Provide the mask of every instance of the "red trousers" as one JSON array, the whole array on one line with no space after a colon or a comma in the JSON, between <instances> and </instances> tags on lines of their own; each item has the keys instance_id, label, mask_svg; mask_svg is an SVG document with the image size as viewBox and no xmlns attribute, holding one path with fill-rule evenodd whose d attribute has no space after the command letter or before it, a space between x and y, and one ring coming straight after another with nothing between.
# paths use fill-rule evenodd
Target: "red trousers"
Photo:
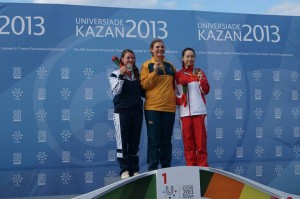
<instances>
[{"instance_id":1,"label":"red trousers","mask_svg":"<svg viewBox=\"0 0 300 199\"><path fill-rule=\"evenodd\" d=\"M181 123L182 133L184 148L184 153L187 167L188 166L201 166L208 167L207 156L208 156L207 151L207 138L205 120L206 115L195 115L197 116L193 116L181 117Z\"/></svg>"}]
</instances>

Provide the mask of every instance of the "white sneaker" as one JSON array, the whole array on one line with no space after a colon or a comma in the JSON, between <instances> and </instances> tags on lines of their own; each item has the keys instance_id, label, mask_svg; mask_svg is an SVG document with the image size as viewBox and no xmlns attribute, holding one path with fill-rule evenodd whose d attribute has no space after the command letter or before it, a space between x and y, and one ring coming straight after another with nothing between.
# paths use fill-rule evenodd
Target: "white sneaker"
<instances>
[{"instance_id":1,"label":"white sneaker","mask_svg":"<svg viewBox=\"0 0 300 199\"><path fill-rule=\"evenodd\" d=\"M126 179L130 177L129 172L130 171L124 171L121 175L121 179Z\"/></svg>"},{"instance_id":2,"label":"white sneaker","mask_svg":"<svg viewBox=\"0 0 300 199\"><path fill-rule=\"evenodd\" d=\"M133 175L134 176L136 176L140 174L138 172L134 172Z\"/></svg>"}]
</instances>

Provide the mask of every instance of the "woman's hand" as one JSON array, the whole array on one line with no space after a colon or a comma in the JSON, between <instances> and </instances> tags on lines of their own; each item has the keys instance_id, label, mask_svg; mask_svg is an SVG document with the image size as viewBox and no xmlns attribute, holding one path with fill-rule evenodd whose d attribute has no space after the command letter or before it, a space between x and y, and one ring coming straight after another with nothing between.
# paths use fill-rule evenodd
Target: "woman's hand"
<instances>
[{"instance_id":1,"label":"woman's hand","mask_svg":"<svg viewBox=\"0 0 300 199\"><path fill-rule=\"evenodd\" d=\"M125 71L126 73L127 67L126 66L122 66L120 69L120 74L124 75Z\"/></svg>"},{"instance_id":2,"label":"woman's hand","mask_svg":"<svg viewBox=\"0 0 300 199\"><path fill-rule=\"evenodd\" d=\"M160 68L161 62L156 62L153 67L154 72L157 74Z\"/></svg>"},{"instance_id":3,"label":"woman's hand","mask_svg":"<svg viewBox=\"0 0 300 199\"><path fill-rule=\"evenodd\" d=\"M201 80L203 76L202 72L200 70L197 74L198 79Z\"/></svg>"}]
</instances>

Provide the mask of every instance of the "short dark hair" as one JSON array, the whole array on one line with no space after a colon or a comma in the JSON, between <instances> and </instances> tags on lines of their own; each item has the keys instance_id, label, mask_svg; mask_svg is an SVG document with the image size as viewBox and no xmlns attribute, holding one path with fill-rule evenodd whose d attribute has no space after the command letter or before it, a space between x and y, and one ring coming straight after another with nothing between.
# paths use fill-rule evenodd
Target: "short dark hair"
<instances>
[{"instance_id":1,"label":"short dark hair","mask_svg":"<svg viewBox=\"0 0 300 199\"><path fill-rule=\"evenodd\" d=\"M182 57L184 57L185 52L189 50L193 52L195 57L196 57L196 54L194 49L192 48L188 47L184 49L183 49L182 53Z\"/></svg>"}]
</instances>

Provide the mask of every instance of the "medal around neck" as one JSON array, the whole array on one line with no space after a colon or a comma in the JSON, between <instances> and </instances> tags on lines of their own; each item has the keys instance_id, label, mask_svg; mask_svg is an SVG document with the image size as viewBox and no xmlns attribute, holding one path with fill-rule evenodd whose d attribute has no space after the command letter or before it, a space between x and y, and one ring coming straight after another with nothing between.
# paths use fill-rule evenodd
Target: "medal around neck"
<instances>
[{"instance_id":1,"label":"medal around neck","mask_svg":"<svg viewBox=\"0 0 300 199\"><path fill-rule=\"evenodd\" d=\"M133 68L132 64L128 63L126 66L127 71L131 71L130 72L134 69Z\"/></svg>"}]
</instances>

